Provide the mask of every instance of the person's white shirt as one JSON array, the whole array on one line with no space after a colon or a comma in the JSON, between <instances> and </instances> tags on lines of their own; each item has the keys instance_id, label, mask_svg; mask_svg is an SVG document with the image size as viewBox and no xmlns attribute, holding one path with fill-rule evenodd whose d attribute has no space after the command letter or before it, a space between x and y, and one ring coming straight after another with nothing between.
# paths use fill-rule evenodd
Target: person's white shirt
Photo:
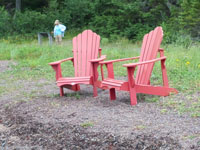
<instances>
[{"instance_id":1,"label":"person's white shirt","mask_svg":"<svg viewBox=\"0 0 200 150\"><path fill-rule=\"evenodd\" d=\"M64 33L66 29L66 26L62 25L64 24L59 24L60 30L61 28L62 36L63 37L64 37Z\"/></svg>"},{"instance_id":2,"label":"person's white shirt","mask_svg":"<svg viewBox=\"0 0 200 150\"><path fill-rule=\"evenodd\" d=\"M60 28L62 32L65 32L66 28L67 27L62 24L59 24Z\"/></svg>"}]
</instances>

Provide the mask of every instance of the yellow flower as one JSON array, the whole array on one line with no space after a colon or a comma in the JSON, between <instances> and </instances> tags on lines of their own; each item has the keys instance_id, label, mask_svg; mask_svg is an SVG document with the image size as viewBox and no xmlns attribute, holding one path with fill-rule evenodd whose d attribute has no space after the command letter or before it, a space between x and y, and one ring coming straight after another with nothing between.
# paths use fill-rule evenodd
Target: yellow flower
<instances>
[{"instance_id":1,"label":"yellow flower","mask_svg":"<svg viewBox=\"0 0 200 150\"><path fill-rule=\"evenodd\" d=\"M177 59L175 60L178 62L181 60Z\"/></svg>"},{"instance_id":2,"label":"yellow flower","mask_svg":"<svg viewBox=\"0 0 200 150\"><path fill-rule=\"evenodd\" d=\"M199 63L198 68L200 68L200 64Z\"/></svg>"},{"instance_id":3,"label":"yellow flower","mask_svg":"<svg viewBox=\"0 0 200 150\"><path fill-rule=\"evenodd\" d=\"M191 63L188 61L187 60L186 65L189 65Z\"/></svg>"}]
</instances>

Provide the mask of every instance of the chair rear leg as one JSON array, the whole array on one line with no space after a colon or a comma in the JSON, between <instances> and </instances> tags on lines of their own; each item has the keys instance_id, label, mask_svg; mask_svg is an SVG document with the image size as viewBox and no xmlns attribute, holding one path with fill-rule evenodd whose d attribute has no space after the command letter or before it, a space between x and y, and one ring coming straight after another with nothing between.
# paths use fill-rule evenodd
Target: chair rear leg
<instances>
[{"instance_id":1,"label":"chair rear leg","mask_svg":"<svg viewBox=\"0 0 200 150\"><path fill-rule=\"evenodd\" d=\"M60 87L60 96L64 96L64 92L63 87Z\"/></svg>"},{"instance_id":2,"label":"chair rear leg","mask_svg":"<svg viewBox=\"0 0 200 150\"><path fill-rule=\"evenodd\" d=\"M94 97L98 96L97 89L97 87L93 85L93 97Z\"/></svg>"},{"instance_id":3,"label":"chair rear leg","mask_svg":"<svg viewBox=\"0 0 200 150\"><path fill-rule=\"evenodd\" d=\"M73 91L80 91L80 85L78 83L77 85L73 85L75 86L75 90Z\"/></svg>"},{"instance_id":4,"label":"chair rear leg","mask_svg":"<svg viewBox=\"0 0 200 150\"><path fill-rule=\"evenodd\" d=\"M109 89L110 96L110 100L116 100L116 93L115 88L110 88L112 89Z\"/></svg>"}]
</instances>

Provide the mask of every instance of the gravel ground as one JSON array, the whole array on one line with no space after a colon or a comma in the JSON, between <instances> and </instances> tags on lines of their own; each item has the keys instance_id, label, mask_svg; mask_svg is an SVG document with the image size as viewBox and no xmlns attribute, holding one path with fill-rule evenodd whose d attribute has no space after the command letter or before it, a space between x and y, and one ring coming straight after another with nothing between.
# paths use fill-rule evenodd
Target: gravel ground
<instances>
[{"instance_id":1,"label":"gravel ground","mask_svg":"<svg viewBox=\"0 0 200 150\"><path fill-rule=\"evenodd\" d=\"M157 103L149 103L140 99L137 106L129 106L129 94L125 92L117 92L117 101L109 101L109 92L99 89L97 98L93 98L92 88L89 86L81 86L81 91L77 94L71 91L66 90L67 95L63 97L58 97L59 91L53 80L49 81L42 79L38 81L12 81L13 92L7 92L0 96L0 148L21 149L63 150L74 149L100 149L117 150L126 149L149 150L188 150L192 149L196 150L200 150L200 118L193 118L186 114L180 115L170 109L167 113L162 113L162 106ZM0 66L0 70L8 68L10 63L4 61ZM5 84L4 79L0 79L0 85ZM169 97L161 98L166 102ZM176 96L181 98L181 92Z\"/></svg>"}]
</instances>

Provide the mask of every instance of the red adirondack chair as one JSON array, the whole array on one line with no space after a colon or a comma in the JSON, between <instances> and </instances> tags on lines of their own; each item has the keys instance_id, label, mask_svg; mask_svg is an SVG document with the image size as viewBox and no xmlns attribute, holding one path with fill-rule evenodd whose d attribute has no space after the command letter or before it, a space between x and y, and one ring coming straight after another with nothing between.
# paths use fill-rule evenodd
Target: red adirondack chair
<instances>
[{"instance_id":1,"label":"red adirondack chair","mask_svg":"<svg viewBox=\"0 0 200 150\"><path fill-rule=\"evenodd\" d=\"M170 92L174 92L177 93L179 92L175 89L169 87L166 68L165 65L166 56L164 56L164 50L160 48L160 44L161 44L163 38L163 34L162 27L157 27L152 31L144 36L140 56L136 57L122 59L106 61L100 62L100 64L105 64L107 68L108 74L108 78L103 79L102 84L102 88L108 88L110 91L110 99L115 101L116 97L115 90L129 91L130 95L130 99L131 105L136 105L137 103L137 99L136 94L138 93L142 93L155 95L166 96L170 94ZM127 68L127 71L128 81L115 80L114 78L113 63L116 62L129 60L133 60L134 59L139 59L139 62L137 63L124 64L123 66ZM163 82L163 86L154 86L150 85L150 79L154 64L154 63L161 60L162 76ZM135 80L134 78L134 72L137 66L138 68ZM160 54L160 58L156 58L158 51Z\"/></svg>"},{"instance_id":2,"label":"red adirondack chair","mask_svg":"<svg viewBox=\"0 0 200 150\"><path fill-rule=\"evenodd\" d=\"M106 56L101 56L100 40L100 36L90 30L85 30L84 32L73 38L73 57L50 63L49 63L55 71L56 73L56 79L57 85L60 89L60 96L63 96L64 94L63 88L67 88L75 91L79 91L80 89L80 85L78 84L89 84L93 86L94 97L95 96L97 96L97 87L100 87L101 82L98 79L98 75L97 68L99 64L99 62L104 60ZM75 77L62 77L61 67L61 63L69 60L73 62L74 69L75 73ZM98 53L100 57L99 59L98 57Z\"/></svg>"}]
</instances>

